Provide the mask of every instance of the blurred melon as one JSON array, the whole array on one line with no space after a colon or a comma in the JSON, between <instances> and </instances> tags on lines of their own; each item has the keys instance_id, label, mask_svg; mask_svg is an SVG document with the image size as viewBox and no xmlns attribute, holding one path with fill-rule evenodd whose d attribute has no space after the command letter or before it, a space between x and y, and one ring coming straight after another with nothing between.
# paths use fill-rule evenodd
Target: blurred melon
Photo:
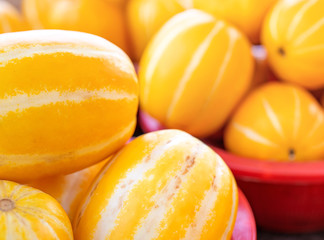
<instances>
[{"instance_id":1,"label":"blurred melon","mask_svg":"<svg viewBox=\"0 0 324 240\"><path fill-rule=\"evenodd\" d=\"M194 7L203 10L216 16L216 17L220 17L230 22L240 29L244 34L246 34L252 43L256 44L260 43L260 35L262 23L266 14L277 1L278 0L192 0Z\"/></svg>"},{"instance_id":2,"label":"blurred melon","mask_svg":"<svg viewBox=\"0 0 324 240\"><path fill-rule=\"evenodd\" d=\"M226 149L234 153L246 157L268 160L285 161L306 161L324 159L324 110L313 96L303 88L294 85L283 83L272 83L263 85L252 92L244 101L236 111L225 131L224 140Z\"/></svg>"},{"instance_id":3,"label":"blurred melon","mask_svg":"<svg viewBox=\"0 0 324 240\"><path fill-rule=\"evenodd\" d=\"M221 129L235 107L250 86L253 72L253 59L249 42L241 33L227 23L199 10L187 10L171 18L155 36L146 49L140 63L139 73L140 89L140 100L141 110L149 114L167 128L174 128L184 130L197 137L207 137Z\"/></svg>"},{"instance_id":4,"label":"blurred melon","mask_svg":"<svg viewBox=\"0 0 324 240\"><path fill-rule=\"evenodd\" d=\"M185 10L186 6L182 4L175 0L129 0L127 7L127 18L131 35L132 40L132 44L135 58L138 61L141 57L144 50L149 41L154 35L162 26L169 19L176 14Z\"/></svg>"},{"instance_id":5,"label":"blurred melon","mask_svg":"<svg viewBox=\"0 0 324 240\"><path fill-rule=\"evenodd\" d=\"M298 0L294 1L288 0L282 0L276 4L265 20L263 28L262 41L267 50L269 57L269 62L272 68L279 78L288 82L295 83L309 89L318 89L324 86L324 69L323 65L324 61L324 19L323 14L324 4L324 0Z\"/></svg>"},{"instance_id":6,"label":"blurred melon","mask_svg":"<svg viewBox=\"0 0 324 240\"><path fill-rule=\"evenodd\" d=\"M22 8L24 15L33 29L58 29L80 31L98 35L112 42L130 54L130 48L128 40L124 5L120 1L104 0L22 0Z\"/></svg>"}]
</instances>

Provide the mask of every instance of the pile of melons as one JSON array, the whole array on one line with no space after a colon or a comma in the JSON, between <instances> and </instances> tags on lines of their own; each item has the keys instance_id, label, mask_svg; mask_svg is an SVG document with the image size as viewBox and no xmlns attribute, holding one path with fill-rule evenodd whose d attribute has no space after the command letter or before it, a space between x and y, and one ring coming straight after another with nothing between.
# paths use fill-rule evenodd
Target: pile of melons
<instances>
[{"instance_id":1,"label":"pile of melons","mask_svg":"<svg viewBox=\"0 0 324 240\"><path fill-rule=\"evenodd\" d=\"M234 177L222 159L200 140L217 136L222 138L226 149L238 155L266 160L285 161L307 161L324 159L324 20L322 12L324 0L237 0L233 1L207 0L22 0L22 16L9 4L0 0L0 94L0 239L136 239L140 240L167 239L231 239L237 211L238 194ZM136 126L138 107L169 129L145 134L131 140ZM136 73L134 64L139 67Z\"/></svg>"},{"instance_id":2,"label":"pile of melons","mask_svg":"<svg viewBox=\"0 0 324 240\"><path fill-rule=\"evenodd\" d=\"M280 161L304 161L324 159L324 115L323 108L311 92L324 92L324 18L320 9L324 9L324 1L309 1L305 0L293 1L286 0L278 1L246 1L240 0L223 3L216 1L193 1L194 6L212 13L211 15L199 10L188 10L173 17L162 27L149 43L141 59L139 68L140 96L140 104L141 110L152 116L167 128L178 128L200 138L207 138L222 131L225 148L235 154L258 159ZM251 43L262 43L263 45L251 47ZM250 23L254 21L263 23L257 26ZM260 21L262 15L265 21Z\"/></svg>"}]
</instances>

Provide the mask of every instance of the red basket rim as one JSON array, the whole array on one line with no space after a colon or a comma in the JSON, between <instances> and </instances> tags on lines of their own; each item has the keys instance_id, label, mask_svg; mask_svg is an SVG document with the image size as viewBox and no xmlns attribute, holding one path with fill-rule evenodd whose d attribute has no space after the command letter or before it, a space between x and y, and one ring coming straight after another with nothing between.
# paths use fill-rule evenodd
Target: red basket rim
<instances>
[{"instance_id":1,"label":"red basket rim","mask_svg":"<svg viewBox=\"0 0 324 240\"><path fill-rule=\"evenodd\" d=\"M235 176L241 178L249 178L252 180L261 180L264 182L270 182L293 183L299 184L304 183L324 183L324 160L315 161L309 162L278 162L262 161L262 160L246 158L232 154L223 149L214 146L210 144L209 145L212 149L221 156L230 168Z\"/></svg>"}]
</instances>

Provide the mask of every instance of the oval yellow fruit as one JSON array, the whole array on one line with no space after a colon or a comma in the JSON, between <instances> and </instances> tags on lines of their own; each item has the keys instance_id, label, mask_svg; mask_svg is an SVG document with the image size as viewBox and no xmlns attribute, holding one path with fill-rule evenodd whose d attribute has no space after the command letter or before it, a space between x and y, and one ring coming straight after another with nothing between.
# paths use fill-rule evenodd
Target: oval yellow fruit
<instances>
[{"instance_id":1,"label":"oval yellow fruit","mask_svg":"<svg viewBox=\"0 0 324 240\"><path fill-rule=\"evenodd\" d=\"M302 88L292 85L284 83L268 83L258 88L247 97L236 111L225 131L224 139L225 147L229 150L241 156L249 157L268 160L285 161L304 161L324 159L324 111L314 97L308 92Z\"/></svg>"},{"instance_id":2,"label":"oval yellow fruit","mask_svg":"<svg viewBox=\"0 0 324 240\"><path fill-rule=\"evenodd\" d=\"M26 30L26 26L19 13L12 5L5 1L0 1L0 34L2 33L19 31Z\"/></svg>"},{"instance_id":3,"label":"oval yellow fruit","mask_svg":"<svg viewBox=\"0 0 324 240\"><path fill-rule=\"evenodd\" d=\"M39 239L54 240L58 239L63 240L73 240L73 235L70 220L62 208L56 200L50 196L34 188L8 181L0 180L0 240L8 240L17 239L22 240Z\"/></svg>"},{"instance_id":4,"label":"oval yellow fruit","mask_svg":"<svg viewBox=\"0 0 324 240\"><path fill-rule=\"evenodd\" d=\"M72 221L79 204L85 196L89 187L92 183L99 172L107 161L102 161L92 166L74 173L66 175L60 175L52 177L44 178L36 180L28 184L30 186L39 189L55 198L59 202L66 212L71 220Z\"/></svg>"},{"instance_id":5,"label":"oval yellow fruit","mask_svg":"<svg viewBox=\"0 0 324 240\"><path fill-rule=\"evenodd\" d=\"M86 32L100 36L114 43L128 53L130 52L127 33L126 18L124 11L124 4L120 1L94 0L22 0L22 6L23 14L33 28L34 29L61 29Z\"/></svg>"},{"instance_id":6,"label":"oval yellow fruit","mask_svg":"<svg viewBox=\"0 0 324 240\"><path fill-rule=\"evenodd\" d=\"M216 0L192 0L194 8L200 9L207 12L219 17L223 18L238 27L243 33L247 35L252 43L256 44L260 43L260 34L263 20L270 8L274 5L277 0Z\"/></svg>"},{"instance_id":7,"label":"oval yellow fruit","mask_svg":"<svg viewBox=\"0 0 324 240\"><path fill-rule=\"evenodd\" d=\"M143 135L134 140L127 145L113 157L111 162L104 167L99 176L90 189L88 195L80 207L74 220L74 228L75 238L80 240L97 239L108 239L112 240L129 239L140 240L184 239L197 240L230 239L236 217L237 207L237 189L235 181L230 171L221 158L208 147L198 140L186 133L178 130L164 130Z\"/></svg>"},{"instance_id":8,"label":"oval yellow fruit","mask_svg":"<svg viewBox=\"0 0 324 240\"><path fill-rule=\"evenodd\" d=\"M298 0L294 1L288 0L284 0L278 2L273 9L268 15L264 23L262 38L263 43L267 50L269 58L269 62L272 68L280 78L286 81L298 84L309 89L318 89L324 86L324 69L323 65L324 59L324 17L323 13L324 5L324 1L320 0Z\"/></svg>"},{"instance_id":9,"label":"oval yellow fruit","mask_svg":"<svg viewBox=\"0 0 324 240\"><path fill-rule=\"evenodd\" d=\"M167 128L174 128L183 130L197 137L205 137L211 135L219 130L227 120L233 109L248 89L252 78L253 70L253 58L248 40L237 30L221 20L216 19L211 15L198 10L187 10L171 18L154 37L145 51L140 63L139 71L140 91L140 101L141 109L156 119Z\"/></svg>"},{"instance_id":10,"label":"oval yellow fruit","mask_svg":"<svg viewBox=\"0 0 324 240\"><path fill-rule=\"evenodd\" d=\"M132 136L136 123L136 115L138 104L138 86L136 74L133 65L125 53L113 44L99 37L85 33L59 30L36 30L25 32L0 34L0 178L4 179L24 181L60 174L67 174L89 166L104 159L122 147L127 140Z\"/></svg>"},{"instance_id":11,"label":"oval yellow fruit","mask_svg":"<svg viewBox=\"0 0 324 240\"><path fill-rule=\"evenodd\" d=\"M127 6L127 19L132 40L132 43L135 60L139 60L140 59L145 48L149 41L156 32L161 28L163 24L173 16L178 13L185 10L185 6L181 5L175 0L130 0Z\"/></svg>"}]
</instances>

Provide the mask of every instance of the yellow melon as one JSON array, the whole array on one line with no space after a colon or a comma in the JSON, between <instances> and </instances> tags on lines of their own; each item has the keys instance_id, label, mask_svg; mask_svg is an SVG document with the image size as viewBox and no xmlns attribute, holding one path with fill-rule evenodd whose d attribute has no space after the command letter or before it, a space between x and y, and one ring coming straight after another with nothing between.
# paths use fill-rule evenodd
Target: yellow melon
<instances>
[{"instance_id":1,"label":"yellow melon","mask_svg":"<svg viewBox=\"0 0 324 240\"><path fill-rule=\"evenodd\" d=\"M130 0L127 6L127 19L131 35L134 54L135 59L139 60L147 44L154 34L161 28L163 24L173 16L178 13L185 10L186 6L182 5L176 0Z\"/></svg>"},{"instance_id":2,"label":"yellow melon","mask_svg":"<svg viewBox=\"0 0 324 240\"><path fill-rule=\"evenodd\" d=\"M111 162L104 167L96 181L90 189L88 195L79 209L73 223L75 236L78 240L95 239L108 239L112 240L129 239L139 240L185 239L202 239L206 240L223 239L230 239L236 217L237 205L237 189L235 181L230 171L223 161L215 152L198 140L186 133L178 130L164 130L143 135L134 140L127 145L113 157Z\"/></svg>"},{"instance_id":3,"label":"yellow melon","mask_svg":"<svg viewBox=\"0 0 324 240\"><path fill-rule=\"evenodd\" d=\"M323 65L324 59L324 17L323 13L324 5L324 0L298 0L294 1L288 0L282 0L277 3L266 19L263 28L262 41L267 50L270 64L273 69L280 78L288 82L296 83L309 89L318 89L324 86L324 69Z\"/></svg>"},{"instance_id":4,"label":"yellow melon","mask_svg":"<svg viewBox=\"0 0 324 240\"><path fill-rule=\"evenodd\" d=\"M236 105L249 87L253 72L253 58L248 40L237 30L223 21L215 18L211 15L198 10L187 10L171 18L154 37L145 51L140 63L139 71L140 89L140 101L141 109L155 118L163 125L168 128L175 128L184 130L195 136L205 137L219 130L223 125Z\"/></svg>"},{"instance_id":5,"label":"yellow melon","mask_svg":"<svg viewBox=\"0 0 324 240\"><path fill-rule=\"evenodd\" d=\"M73 235L70 221L63 209L55 199L37 189L8 181L0 180L0 240L11 240L15 239L24 240L39 239L54 240L58 239L63 240L73 240Z\"/></svg>"},{"instance_id":6,"label":"yellow melon","mask_svg":"<svg viewBox=\"0 0 324 240\"><path fill-rule=\"evenodd\" d=\"M34 29L59 29L79 31L85 32L97 35L107 39L120 47L129 54L130 52L126 28L126 18L124 12L124 5L119 1L95 0L23 0L22 7L24 15L30 24Z\"/></svg>"},{"instance_id":7,"label":"yellow melon","mask_svg":"<svg viewBox=\"0 0 324 240\"><path fill-rule=\"evenodd\" d=\"M57 30L36 30L25 32L0 34L0 163L0 178L4 179L24 181L53 175L70 173L89 166L104 159L123 146L126 141L132 136L136 123L136 115L138 103L138 86L136 74L133 65L125 53L113 44L99 37L85 33Z\"/></svg>"},{"instance_id":8,"label":"yellow melon","mask_svg":"<svg viewBox=\"0 0 324 240\"><path fill-rule=\"evenodd\" d=\"M235 113L225 131L224 140L227 149L237 154L242 156L268 160L287 161L303 161L324 159L324 113L323 109L312 95L302 88L293 85L282 83L268 83L258 88L247 97Z\"/></svg>"},{"instance_id":9,"label":"yellow melon","mask_svg":"<svg viewBox=\"0 0 324 240\"><path fill-rule=\"evenodd\" d=\"M194 7L215 15L215 16L223 18L236 26L244 33L248 36L252 43L256 44L260 42L260 34L263 20L269 10L278 0L192 0Z\"/></svg>"}]
</instances>

